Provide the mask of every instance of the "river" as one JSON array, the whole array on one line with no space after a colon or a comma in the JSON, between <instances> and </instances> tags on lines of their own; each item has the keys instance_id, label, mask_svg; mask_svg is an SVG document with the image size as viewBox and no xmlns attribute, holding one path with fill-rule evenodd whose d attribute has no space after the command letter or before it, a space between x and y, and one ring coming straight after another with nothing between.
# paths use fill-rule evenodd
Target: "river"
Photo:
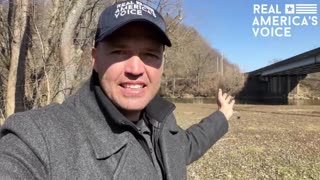
<instances>
[{"instance_id":1,"label":"river","mask_svg":"<svg viewBox=\"0 0 320 180\"><path fill-rule=\"evenodd\" d=\"M320 105L320 100L290 100L292 99L286 100L269 100L261 101L243 100L238 100L237 98L236 103L239 104L251 104L270 105ZM204 104L211 104L216 103L216 98L165 98L168 100L174 103L185 103Z\"/></svg>"}]
</instances>

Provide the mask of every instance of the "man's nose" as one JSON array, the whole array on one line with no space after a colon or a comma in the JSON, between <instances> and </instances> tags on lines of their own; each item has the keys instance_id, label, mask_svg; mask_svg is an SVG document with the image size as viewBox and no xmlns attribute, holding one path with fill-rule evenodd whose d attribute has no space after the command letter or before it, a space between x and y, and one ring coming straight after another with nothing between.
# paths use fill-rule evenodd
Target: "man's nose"
<instances>
[{"instance_id":1,"label":"man's nose","mask_svg":"<svg viewBox=\"0 0 320 180\"><path fill-rule=\"evenodd\" d=\"M125 68L125 73L130 74L136 76L138 76L144 73L145 69L144 68L144 63L139 56L135 55L131 57L127 60L127 62Z\"/></svg>"}]
</instances>

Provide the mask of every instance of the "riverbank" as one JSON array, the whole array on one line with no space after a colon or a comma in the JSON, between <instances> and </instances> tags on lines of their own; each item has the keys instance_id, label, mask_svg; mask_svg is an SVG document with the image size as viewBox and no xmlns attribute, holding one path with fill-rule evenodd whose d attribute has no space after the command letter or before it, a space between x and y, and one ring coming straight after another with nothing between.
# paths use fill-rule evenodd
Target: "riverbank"
<instances>
[{"instance_id":1,"label":"riverbank","mask_svg":"<svg viewBox=\"0 0 320 180\"><path fill-rule=\"evenodd\" d=\"M230 121L230 128L228 133L217 143L199 160L188 167L188 179L192 180L231 179L320 179L320 158L319 154L320 150L320 106L289 106L285 105L277 106L255 105L236 105L234 115ZM186 128L197 122L217 108L214 104L188 104L176 103L177 108L175 112L178 122L181 127Z\"/></svg>"},{"instance_id":2,"label":"riverbank","mask_svg":"<svg viewBox=\"0 0 320 180\"><path fill-rule=\"evenodd\" d=\"M320 105L320 100L316 99L282 99L280 98L276 99L272 98L268 99L267 98L263 100L247 99L236 99L236 104L240 104L269 105ZM217 98L210 98L204 97L206 98L200 97L197 97L193 98L165 98L168 100L175 103L183 103L202 104L215 104L217 100L215 99Z\"/></svg>"}]
</instances>

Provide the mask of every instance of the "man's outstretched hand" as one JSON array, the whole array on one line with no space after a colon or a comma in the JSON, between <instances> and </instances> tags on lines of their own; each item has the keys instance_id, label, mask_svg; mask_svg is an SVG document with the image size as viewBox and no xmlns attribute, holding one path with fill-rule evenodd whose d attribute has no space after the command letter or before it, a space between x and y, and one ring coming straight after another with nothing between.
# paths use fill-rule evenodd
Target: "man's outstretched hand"
<instances>
[{"instance_id":1,"label":"man's outstretched hand","mask_svg":"<svg viewBox=\"0 0 320 180\"><path fill-rule=\"evenodd\" d=\"M235 103L235 101L232 96L229 95L225 93L224 92L223 94L221 89L219 89L218 94L218 98L217 102L219 110L220 111L224 114L227 120L229 120L233 114L233 107Z\"/></svg>"}]
</instances>

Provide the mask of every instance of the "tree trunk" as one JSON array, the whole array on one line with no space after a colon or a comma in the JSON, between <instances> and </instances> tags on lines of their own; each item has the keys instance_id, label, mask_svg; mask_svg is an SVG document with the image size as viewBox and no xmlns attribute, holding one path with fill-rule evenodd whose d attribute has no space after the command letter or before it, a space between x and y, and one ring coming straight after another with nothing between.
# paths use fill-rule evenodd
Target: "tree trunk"
<instances>
[{"instance_id":1,"label":"tree trunk","mask_svg":"<svg viewBox=\"0 0 320 180\"><path fill-rule=\"evenodd\" d=\"M0 126L4 123L4 119L3 108L3 90L2 92L3 88L2 79L0 75Z\"/></svg>"},{"instance_id":2,"label":"tree trunk","mask_svg":"<svg viewBox=\"0 0 320 180\"><path fill-rule=\"evenodd\" d=\"M45 34L41 34L37 25L35 16L33 16L33 24L35 32L39 40L40 45L41 49L41 54L43 66L42 70L37 74L37 77L40 77L38 82L39 83L35 82L36 86L34 89L33 107L37 107L50 104L52 100L52 93L54 90L54 86L52 85L53 81L51 77L55 77L57 73L54 68L47 68L47 64L54 64L52 56L53 51L54 52L58 42L55 37L59 29L59 25L58 21L59 17L62 12L58 11L61 5L61 0L53 0L52 3L52 9L50 15L49 21L47 23L48 28ZM45 87L46 91L45 92L46 99L44 102L42 101L43 91L41 91L41 87Z\"/></svg>"},{"instance_id":3,"label":"tree trunk","mask_svg":"<svg viewBox=\"0 0 320 180\"><path fill-rule=\"evenodd\" d=\"M28 36L28 20L29 4L29 0L11 0L10 2L13 7L14 11L10 14L9 10L9 15L14 17L8 17L9 23L12 23L10 27L12 32L11 51L10 64L8 80L7 88L6 103L5 108L6 118L15 112L17 85L24 88L24 84L20 82L17 83L17 79L23 79L24 68L22 67L18 69L19 65L23 65L26 57L26 53ZM22 60L23 62L18 63Z\"/></svg>"},{"instance_id":4,"label":"tree trunk","mask_svg":"<svg viewBox=\"0 0 320 180\"><path fill-rule=\"evenodd\" d=\"M77 69L77 65L76 61L78 61L77 54L79 58L79 52L77 52L74 44L75 32L82 14L85 9L88 0L78 0L74 5L68 15L66 22L65 22L61 36L60 51L60 57L62 61L64 71L61 74L59 89L60 91L53 101L61 103L65 98L71 94L74 87L74 81Z\"/></svg>"},{"instance_id":5,"label":"tree trunk","mask_svg":"<svg viewBox=\"0 0 320 180\"><path fill-rule=\"evenodd\" d=\"M18 65L17 74L16 90L15 97L16 95L15 102L15 112L21 112L26 110L25 105L25 77L26 63L28 51L28 48L31 36L30 29L30 19L28 15L26 23L26 27L22 40L19 55Z\"/></svg>"}]
</instances>

